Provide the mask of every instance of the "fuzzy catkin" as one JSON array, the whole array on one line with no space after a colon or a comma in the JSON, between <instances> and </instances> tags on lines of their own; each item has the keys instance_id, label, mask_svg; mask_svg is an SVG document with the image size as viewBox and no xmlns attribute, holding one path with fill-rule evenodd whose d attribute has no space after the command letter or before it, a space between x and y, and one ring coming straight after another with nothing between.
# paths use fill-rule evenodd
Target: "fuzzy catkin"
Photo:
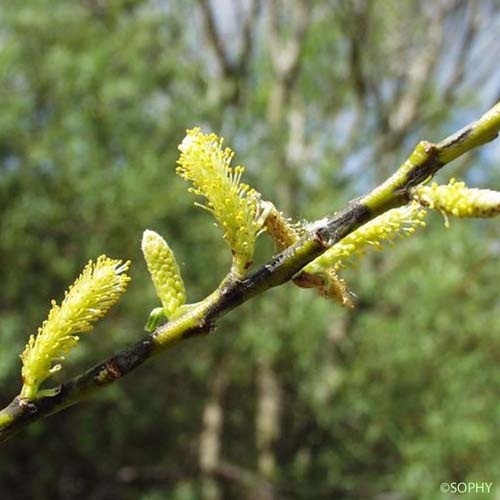
<instances>
[{"instance_id":1,"label":"fuzzy catkin","mask_svg":"<svg viewBox=\"0 0 500 500\"><path fill-rule=\"evenodd\" d=\"M233 254L233 269L237 275L244 275L252 261L255 241L261 229L261 224L259 220L259 209L256 191L240 180L245 169L241 166L230 167L234 152L229 148L223 148L223 139L214 134L203 134L199 128L188 130L186 136L179 147L181 153L176 171L179 176L188 181L192 182L193 187L189 191L206 199L206 204L201 206L213 214L223 232L224 239L231 249Z\"/></svg>"},{"instance_id":2,"label":"fuzzy catkin","mask_svg":"<svg viewBox=\"0 0 500 500\"><path fill-rule=\"evenodd\" d=\"M317 258L304 268L305 272L319 273L328 268L339 269L353 258L363 256L368 248L382 249L385 243L391 243L397 238L403 238L414 233L417 227L425 225L424 218L427 212L418 203L414 202L408 205L390 210L370 221L348 235Z\"/></svg>"},{"instance_id":3,"label":"fuzzy catkin","mask_svg":"<svg viewBox=\"0 0 500 500\"><path fill-rule=\"evenodd\" d=\"M80 275L66 293L60 307L53 299L48 317L39 329L36 336L31 335L24 351L21 355L23 365L22 369L23 387L21 395L31 399L36 393L41 383L51 375L59 370L66 354L76 345L79 339L78 334L91 331L94 323L103 317L124 292L131 278L125 274L131 262L111 259L102 254L95 263L90 260Z\"/></svg>"},{"instance_id":4,"label":"fuzzy catkin","mask_svg":"<svg viewBox=\"0 0 500 500\"><path fill-rule=\"evenodd\" d=\"M413 190L413 196L419 203L432 209L438 210L444 214L462 218L467 217L489 218L500 214L500 192L487 189L468 188L464 182L457 182L453 177L447 185L439 185L434 183L430 186L419 186Z\"/></svg>"}]
</instances>

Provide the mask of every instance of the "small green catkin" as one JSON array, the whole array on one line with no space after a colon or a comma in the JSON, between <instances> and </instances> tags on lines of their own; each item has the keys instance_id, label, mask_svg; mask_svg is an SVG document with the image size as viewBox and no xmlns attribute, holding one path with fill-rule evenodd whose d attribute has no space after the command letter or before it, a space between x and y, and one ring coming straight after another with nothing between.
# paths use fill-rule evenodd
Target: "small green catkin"
<instances>
[{"instance_id":1,"label":"small green catkin","mask_svg":"<svg viewBox=\"0 0 500 500\"><path fill-rule=\"evenodd\" d=\"M146 263L158 296L162 304L166 317L171 319L185 302L186 298L184 284L173 252L163 238L156 232L149 230L145 230L142 239L142 249Z\"/></svg>"}]
</instances>

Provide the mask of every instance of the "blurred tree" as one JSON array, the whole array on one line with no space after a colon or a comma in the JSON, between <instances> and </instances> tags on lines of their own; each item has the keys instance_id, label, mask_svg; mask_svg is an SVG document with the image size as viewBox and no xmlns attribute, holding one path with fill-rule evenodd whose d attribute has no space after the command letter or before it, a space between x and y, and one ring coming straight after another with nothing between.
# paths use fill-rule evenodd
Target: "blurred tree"
<instances>
[{"instance_id":1,"label":"blurred tree","mask_svg":"<svg viewBox=\"0 0 500 500\"><path fill-rule=\"evenodd\" d=\"M3 106L0 118L0 277L0 397L7 403L19 381L18 355L27 338L45 316L50 298L58 297L86 261L101 253L133 260L133 282L121 305L80 348L70 364L75 372L137 338L156 300L140 255L140 234L148 227L162 233L177 251L191 299L201 298L216 285L228 264L216 230L194 206L173 171L183 129L196 124L224 135L247 167L251 183L291 215L312 219L335 210L388 174L419 138L439 139L467 117L471 109L491 103L498 93L499 70L483 56L498 48L499 7L495 1L302 1L298 0L96 1L30 0L21 4L1 0L0 84ZM438 498L441 481L498 480L496 425L500 408L494 396L500 375L497 365L499 304L496 295L498 227L461 221L445 232L436 218L427 232L386 254L373 256L347 275L357 298L355 311L342 310L306 291L287 286L244 306L236 318L229 316L215 337L183 348L102 394L98 403L40 422L6 445L0 460L1 498L169 499L220 498L353 498L389 494L402 498ZM471 159L481 166L481 182L499 183L499 168L486 155L475 154L446 172L464 172ZM272 250L262 241L255 260Z\"/></svg>"}]
</instances>

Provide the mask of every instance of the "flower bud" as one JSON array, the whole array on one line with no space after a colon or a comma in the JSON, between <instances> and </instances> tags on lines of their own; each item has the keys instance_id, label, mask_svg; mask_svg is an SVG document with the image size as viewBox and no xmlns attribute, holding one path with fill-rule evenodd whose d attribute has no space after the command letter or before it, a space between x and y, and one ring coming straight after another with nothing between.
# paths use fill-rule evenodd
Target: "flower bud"
<instances>
[{"instance_id":1,"label":"flower bud","mask_svg":"<svg viewBox=\"0 0 500 500\"><path fill-rule=\"evenodd\" d=\"M162 304L165 314L168 318L172 318L180 307L185 303L185 290L183 281L173 252L163 238L157 233L150 230L146 230L143 235L142 242L142 249L146 263L158 296Z\"/></svg>"}]
</instances>

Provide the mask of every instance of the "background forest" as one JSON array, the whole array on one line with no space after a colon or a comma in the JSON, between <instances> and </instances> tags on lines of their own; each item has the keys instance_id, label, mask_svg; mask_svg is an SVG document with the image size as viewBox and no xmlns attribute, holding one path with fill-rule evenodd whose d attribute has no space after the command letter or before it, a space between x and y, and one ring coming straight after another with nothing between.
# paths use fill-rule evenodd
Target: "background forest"
<instances>
[{"instance_id":1,"label":"background forest","mask_svg":"<svg viewBox=\"0 0 500 500\"><path fill-rule=\"evenodd\" d=\"M52 298L59 299L85 263L101 254L132 260L132 282L122 301L71 356L57 380L66 379L143 336L148 314L158 303L140 251L141 232L147 227L164 235L180 261L190 297L199 301L217 285L230 264L230 255L209 215L195 207L184 182L175 175L176 150L187 128L197 125L222 135L237 153L236 162L247 166L246 180L287 214L308 221L331 213L390 174L421 139L439 140L481 114L500 97L500 4L494 0L355 0L30 0L22 2L0 1L0 404L6 405L20 388L20 354L28 337L45 318ZM498 295L500 240L498 221L453 221L450 230L436 214L416 236L382 253L373 253L343 274L355 294L356 309L347 311L307 290L286 285L262 295L228 316L213 335L182 344L101 393L97 398L37 423L1 446L0 458L0 499L168 500L370 498L398 500L441 498L440 483L456 481L489 481L500 496L500 304ZM444 182L454 175L477 187L500 188L500 149L497 141L453 163L438 176ZM256 260L260 262L274 251L268 240L260 238Z\"/></svg>"}]
</instances>

